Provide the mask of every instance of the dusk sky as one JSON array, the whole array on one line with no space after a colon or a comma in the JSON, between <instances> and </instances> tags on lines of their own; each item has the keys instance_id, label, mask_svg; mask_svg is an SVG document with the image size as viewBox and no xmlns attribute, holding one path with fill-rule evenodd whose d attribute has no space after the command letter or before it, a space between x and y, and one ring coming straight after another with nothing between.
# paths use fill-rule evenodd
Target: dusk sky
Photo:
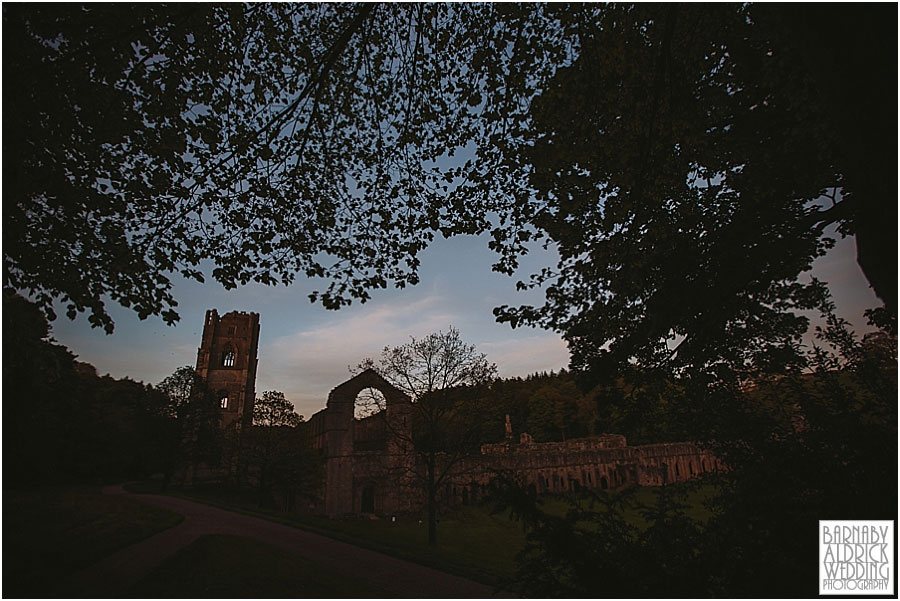
<instances>
[{"instance_id":1,"label":"dusk sky","mask_svg":"<svg viewBox=\"0 0 900 601\"><path fill-rule=\"evenodd\" d=\"M269 287L255 284L227 292L215 281L200 284L177 279L174 291L182 321L172 328L153 316L142 322L133 312L111 304L109 310L117 325L113 336L91 328L83 314L73 322L64 317L64 310L53 324L53 337L102 373L156 384L180 366L195 364L206 309L216 308L221 315L232 310L252 311L260 313L259 365L256 387L257 395L267 390L281 390L305 418L323 408L329 391L349 377L348 366L378 355L385 345L396 346L452 325L459 329L464 340L475 345L498 365L500 376L524 376L537 371L560 369L568 364L568 350L558 334L530 328L514 329L494 321L493 306L541 302L542 292L516 292L515 282L542 265L556 263L552 252L540 251L524 258L518 279L491 272L494 255L487 247L487 237L458 237L447 240L438 238L421 256L421 284L411 288L373 291L371 301L332 312L309 302L308 293L325 286L300 279L290 287ZM814 266L814 274L830 284L840 315L851 321L858 333L866 330L863 310L880 304L856 264L854 240L838 240L837 246Z\"/></svg>"}]
</instances>

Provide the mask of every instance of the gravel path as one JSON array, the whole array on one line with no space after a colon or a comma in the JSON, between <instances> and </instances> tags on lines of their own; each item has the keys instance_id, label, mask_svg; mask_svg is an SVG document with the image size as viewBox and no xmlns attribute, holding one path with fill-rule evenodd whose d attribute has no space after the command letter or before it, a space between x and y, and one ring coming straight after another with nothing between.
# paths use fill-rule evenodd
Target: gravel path
<instances>
[{"instance_id":1,"label":"gravel path","mask_svg":"<svg viewBox=\"0 0 900 601\"><path fill-rule=\"evenodd\" d=\"M142 502L174 511L186 517L181 524L121 550L76 574L70 590L73 597L117 598L171 555L205 534L228 534L248 537L290 551L325 567L349 574L386 592L404 598L490 598L495 596L494 588L470 580L295 528L183 499L159 495L128 493L118 486L104 488L104 493L124 495Z\"/></svg>"}]
</instances>

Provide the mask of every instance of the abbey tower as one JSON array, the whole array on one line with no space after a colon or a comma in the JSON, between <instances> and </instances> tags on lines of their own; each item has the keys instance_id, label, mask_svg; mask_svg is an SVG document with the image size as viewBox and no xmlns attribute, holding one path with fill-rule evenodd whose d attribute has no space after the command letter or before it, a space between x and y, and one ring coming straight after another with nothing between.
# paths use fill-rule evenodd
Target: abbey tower
<instances>
[{"instance_id":1,"label":"abbey tower","mask_svg":"<svg viewBox=\"0 0 900 601\"><path fill-rule=\"evenodd\" d=\"M222 411L224 428L238 421L243 426L250 426L255 398L255 382L257 366L257 352L259 333L259 313L229 312L220 318L216 309L206 311L201 345L198 351L196 370L216 396Z\"/></svg>"}]
</instances>

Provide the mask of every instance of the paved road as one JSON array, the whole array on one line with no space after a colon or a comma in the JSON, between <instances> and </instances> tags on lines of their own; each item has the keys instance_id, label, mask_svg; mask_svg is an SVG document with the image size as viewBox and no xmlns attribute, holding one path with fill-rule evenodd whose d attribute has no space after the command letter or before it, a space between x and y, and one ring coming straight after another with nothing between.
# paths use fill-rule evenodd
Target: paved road
<instances>
[{"instance_id":1,"label":"paved road","mask_svg":"<svg viewBox=\"0 0 900 601\"><path fill-rule=\"evenodd\" d=\"M181 524L121 550L77 574L70 589L72 596L108 598L121 595L160 564L168 556L205 534L229 534L247 537L288 550L325 567L349 574L390 594L405 598L489 598L495 596L493 588L473 581L295 528L179 498L126 492L119 486L105 488L103 493L125 495L145 503L171 510L186 516Z\"/></svg>"}]
</instances>

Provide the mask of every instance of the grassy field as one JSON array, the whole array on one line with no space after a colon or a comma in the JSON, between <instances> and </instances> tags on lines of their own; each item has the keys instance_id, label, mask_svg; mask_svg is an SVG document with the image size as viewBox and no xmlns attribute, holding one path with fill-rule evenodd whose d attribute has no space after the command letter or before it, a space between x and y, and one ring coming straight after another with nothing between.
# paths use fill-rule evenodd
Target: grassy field
<instances>
[{"instance_id":1,"label":"grassy field","mask_svg":"<svg viewBox=\"0 0 900 601\"><path fill-rule=\"evenodd\" d=\"M685 513L694 520L704 523L713 515L706 504L714 494L716 489L713 485L693 483L683 483L668 486L668 491L686 506ZM644 530L650 525L643 513L644 508L656 506L661 487L637 487L623 492L626 501L621 513L628 523L639 530ZM543 509L549 513L560 515L565 513L569 506L563 499L548 498L545 502Z\"/></svg>"},{"instance_id":2,"label":"grassy field","mask_svg":"<svg viewBox=\"0 0 900 601\"><path fill-rule=\"evenodd\" d=\"M30 489L4 488L3 496L3 597L43 597L66 596L58 587L74 572L89 565L119 549L180 523L183 517L178 514L120 497L104 495L96 488L46 487Z\"/></svg>"},{"instance_id":3,"label":"grassy field","mask_svg":"<svg viewBox=\"0 0 900 601\"><path fill-rule=\"evenodd\" d=\"M199 487L188 491L169 490L169 494L260 517L322 534L336 539L490 584L497 584L512 576L515 570L515 555L525 542L521 524L509 519L508 514L491 515L486 507L467 507L442 515L438 527L438 545L433 547L427 543L427 528L424 515L400 515L395 523L387 519L352 518L348 519L330 519L320 516L286 514L281 512L259 508L254 495L215 488L205 489ZM126 484L126 489L135 492L159 492L159 486L152 482Z\"/></svg>"},{"instance_id":4,"label":"grassy field","mask_svg":"<svg viewBox=\"0 0 900 601\"><path fill-rule=\"evenodd\" d=\"M345 574L332 571L284 550L245 537L207 534L168 558L156 569L132 588L128 596L134 598L385 598L388 594L370 587Z\"/></svg>"},{"instance_id":5,"label":"grassy field","mask_svg":"<svg viewBox=\"0 0 900 601\"><path fill-rule=\"evenodd\" d=\"M396 522L386 519L330 519L319 516L290 515L271 510L260 510L254 496L218 489L195 489L191 491L171 491L176 495L225 508L235 510L313 531L354 544L494 585L513 578L516 567L515 556L524 546L525 536L521 523L510 519L508 512L492 514L488 506L469 506L441 515L438 527L438 545L433 547L427 544L427 529L424 515L399 516ZM637 488L631 493L629 506L622 511L625 518L637 528L644 529L647 525L638 505L654 505L658 488ZM703 502L713 493L710 487L680 487L686 495L688 514L703 522L710 515ZM551 497L545 497L544 510L561 515L569 508L565 501ZM146 483L125 487L136 492L157 492L159 487Z\"/></svg>"}]
</instances>

